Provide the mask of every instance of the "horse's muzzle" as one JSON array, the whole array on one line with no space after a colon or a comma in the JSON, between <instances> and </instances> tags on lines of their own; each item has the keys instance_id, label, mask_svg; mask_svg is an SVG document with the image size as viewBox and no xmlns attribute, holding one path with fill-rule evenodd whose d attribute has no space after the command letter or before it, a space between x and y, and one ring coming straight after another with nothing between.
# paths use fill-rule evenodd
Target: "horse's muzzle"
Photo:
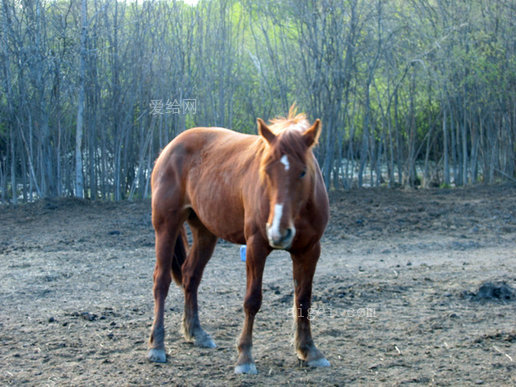
<instances>
[{"instance_id":1,"label":"horse's muzzle","mask_svg":"<svg viewBox=\"0 0 516 387\"><path fill-rule=\"evenodd\" d=\"M284 230L277 230L280 232L275 232L270 225L267 225L267 235L269 242L270 246L276 249L288 249L291 245L295 235L296 231L294 227L290 227Z\"/></svg>"}]
</instances>

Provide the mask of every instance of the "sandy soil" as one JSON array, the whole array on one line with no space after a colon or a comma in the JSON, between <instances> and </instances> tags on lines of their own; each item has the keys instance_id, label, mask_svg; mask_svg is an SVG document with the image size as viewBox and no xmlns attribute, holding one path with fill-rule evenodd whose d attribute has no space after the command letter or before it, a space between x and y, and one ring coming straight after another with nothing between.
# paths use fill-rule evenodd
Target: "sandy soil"
<instances>
[{"instance_id":1,"label":"sandy soil","mask_svg":"<svg viewBox=\"0 0 516 387\"><path fill-rule=\"evenodd\" d=\"M299 365L291 344L292 330L291 314L292 296L291 263L285 252L272 253L265 268L263 305L254 328L254 354L259 374L255 376L234 375L235 345L243 320L242 302L245 289L245 264L239 260L238 246L220 242L207 268L200 290L201 322L219 346L215 349L199 349L184 341L179 332L182 309L182 290L171 287L166 315L168 363L160 365L148 363L145 358L152 316L153 233L148 202L103 203L73 200L45 200L34 204L0 208L0 384L72 385L157 385L166 383L184 385L378 384L458 384L515 385L516 379L516 186L499 186L437 191L364 190L331 193L332 219L324 239L322 256L316 273L312 318L314 339L333 366L328 369L311 369Z\"/></svg>"}]
</instances>

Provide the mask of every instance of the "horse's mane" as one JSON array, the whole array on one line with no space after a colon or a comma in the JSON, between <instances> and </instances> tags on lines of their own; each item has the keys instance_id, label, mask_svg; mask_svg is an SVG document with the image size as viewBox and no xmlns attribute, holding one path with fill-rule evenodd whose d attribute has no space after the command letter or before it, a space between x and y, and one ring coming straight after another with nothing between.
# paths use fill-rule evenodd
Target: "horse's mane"
<instances>
[{"instance_id":1,"label":"horse's mane","mask_svg":"<svg viewBox=\"0 0 516 387\"><path fill-rule=\"evenodd\" d=\"M291 106L287 117L278 117L270 120L270 124L269 128L276 134L279 134L287 129L304 131L309 128L309 123L305 113L297 113L297 107L294 102Z\"/></svg>"}]
</instances>

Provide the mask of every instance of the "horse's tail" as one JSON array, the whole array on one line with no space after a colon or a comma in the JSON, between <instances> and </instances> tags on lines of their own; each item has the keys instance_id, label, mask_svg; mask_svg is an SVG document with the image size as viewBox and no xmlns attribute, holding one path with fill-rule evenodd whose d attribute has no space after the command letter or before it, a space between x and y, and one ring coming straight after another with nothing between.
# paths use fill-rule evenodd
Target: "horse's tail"
<instances>
[{"instance_id":1,"label":"horse's tail","mask_svg":"<svg viewBox=\"0 0 516 387\"><path fill-rule=\"evenodd\" d=\"M188 242L186 234L186 230L183 225L178 236L175 244L174 255L172 261L172 275L173 279L178 286L182 286L182 266L187 256Z\"/></svg>"}]
</instances>

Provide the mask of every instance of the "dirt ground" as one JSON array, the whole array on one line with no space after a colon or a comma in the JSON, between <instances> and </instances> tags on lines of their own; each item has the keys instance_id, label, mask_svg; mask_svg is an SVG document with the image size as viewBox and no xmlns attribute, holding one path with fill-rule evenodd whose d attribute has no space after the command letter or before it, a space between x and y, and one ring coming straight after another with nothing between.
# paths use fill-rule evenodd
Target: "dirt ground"
<instances>
[{"instance_id":1,"label":"dirt ground","mask_svg":"<svg viewBox=\"0 0 516 387\"><path fill-rule=\"evenodd\" d=\"M179 331L183 303L181 290L173 285L168 297L166 315L168 364L152 364L146 361L147 342L152 320L152 274L154 263L153 236L149 202L104 203L73 200L46 200L16 207L0 206L0 384L59 385L284 385L402 384L447 385L516 385L516 201L516 185L414 191L375 189L331 193L331 222L324 237L322 255L317 268L311 317L315 342L333 365L328 369L311 369L298 364L291 342L292 268L287 252L275 252L269 257L264 276L263 303L254 328L254 354L259 374L254 376L234 375L235 345L243 320L242 306L245 287L245 264L239 260L239 247L221 241L205 272L199 295L201 322L219 346L214 349L199 349L184 341Z\"/></svg>"}]
</instances>

